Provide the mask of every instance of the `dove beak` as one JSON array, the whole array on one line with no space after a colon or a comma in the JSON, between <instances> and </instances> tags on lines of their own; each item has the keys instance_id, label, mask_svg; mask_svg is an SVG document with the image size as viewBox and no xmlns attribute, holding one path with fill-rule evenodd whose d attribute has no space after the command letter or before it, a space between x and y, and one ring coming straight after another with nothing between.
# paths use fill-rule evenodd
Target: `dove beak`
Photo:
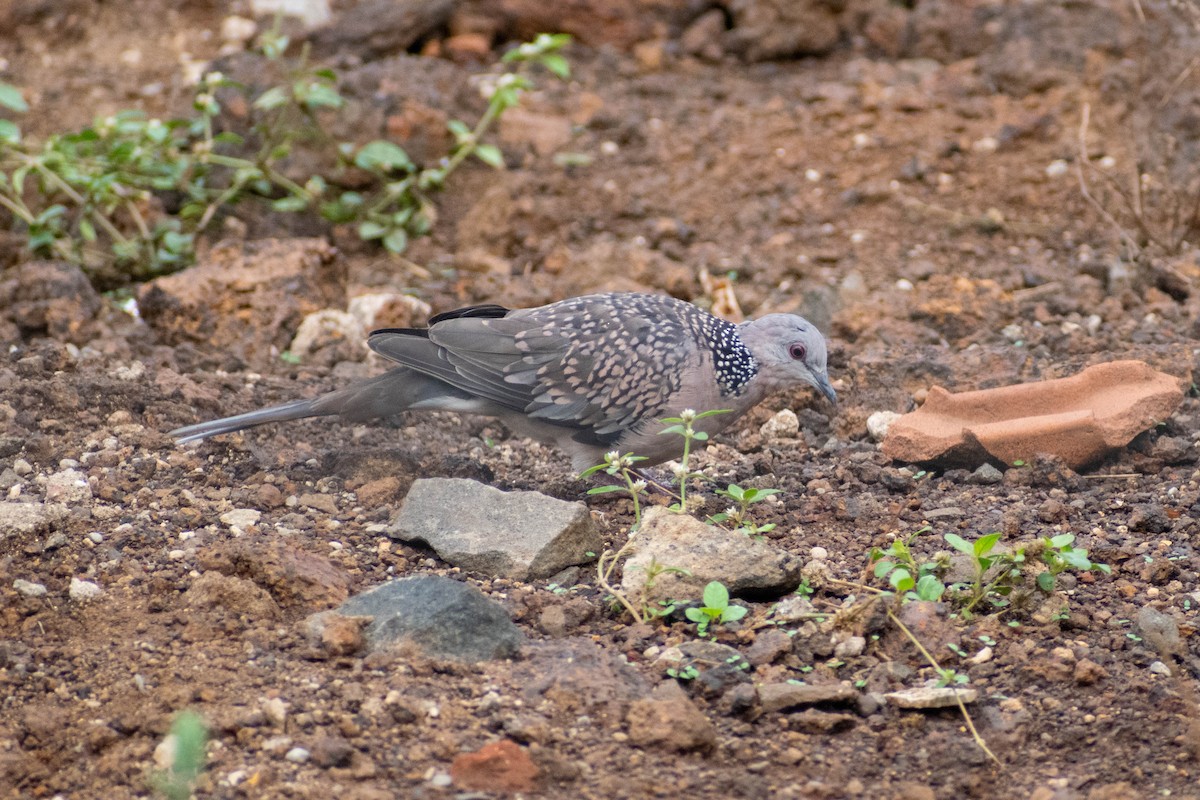
<instances>
[{"instance_id":1,"label":"dove beak","mask_svg":"<svg viewBox=\"0 0 1200 800\"><path fill-rule=\"evenodd\" d=\"M836 411L838 403L837 395L831 384L827 375L823 374L817 374L815 378L814 386L830 403Z\"/></svg>"}]
</instances>

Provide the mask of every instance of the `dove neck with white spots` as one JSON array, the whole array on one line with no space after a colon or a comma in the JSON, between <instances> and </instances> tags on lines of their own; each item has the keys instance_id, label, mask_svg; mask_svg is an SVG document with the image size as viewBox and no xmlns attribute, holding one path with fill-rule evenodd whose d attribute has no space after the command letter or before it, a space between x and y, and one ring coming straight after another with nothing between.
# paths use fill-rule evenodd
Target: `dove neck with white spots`
<instances>
[{"instance_id":1,"label":"dove neck with white spots","mask_svg":"<svg viewBox=\"0 0 1200 800\"><path fill-rule=\"evenodd\" d=\"M716 380L722 394L726 396L741 396L759 371L759 364L741 338L736 325L714 317L704 331L705 342L712 354Z\"/></svg>"}]
</instances>

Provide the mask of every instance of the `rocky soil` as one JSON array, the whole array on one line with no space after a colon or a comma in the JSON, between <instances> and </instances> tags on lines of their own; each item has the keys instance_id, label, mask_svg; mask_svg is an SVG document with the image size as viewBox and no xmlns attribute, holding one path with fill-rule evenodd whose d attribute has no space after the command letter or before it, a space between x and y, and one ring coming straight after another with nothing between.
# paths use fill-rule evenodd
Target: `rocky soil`
<instances>
[{"instance_id":1,"label":"rocky soil","mask_svg":"<svg viewBox=\"0 0 1200 800\"><path fill-rule=\"evenodd\" d=\"M397 260L357 242L351 232L242 209L191 271L138 288L140 318L129 317L70 266L31 259L11 233L0 241L0 792L2 798L150 797L156 751L180 709L200 711L213 735L196 797L896 798L1197 799L1200 558L1199 402L1191 385L1200 339L1200 273L1184 213L1198 197L1194 7L1160 2L1027 3L625 0L619 3L486 1L340 4L312 50L338 70L348 105L335 123L342 139L395 138L419 159L444 147L444 120L481 111L476 81L507 42L543 29L576 33L569 84L543 83L497 132L509 169L468 168L439 199L438 227ZM522 580L454 566L423 544L392 539L389 527L415 480L456 477L586 503L605 547L624 544L633 516L628 500L589 496L562 456L485 420L414 414L374 428L307 420L180 448L165 433L178 426L322 391L379 369L354 337L318 332L304 349L292 341L306 314L332 308L346 325L409 324L426 314L485 300L518 307L601 289L659 291L711 305L711 280L728 277L746 315L798 310L829 332L837 414L806 391L773 398L697 455L697 465L723 483L782 489L762 510L769 544L813 596L746 591L742 620L713 628L705 641L683 617L637 625L611 605L589 565ZM246 2L0 3L0 80L23 87L33 109L22 126L34 136L133 106L166 115L188 98L186 78L214 58L227 73L254 82L262 65L221 32ZM1189 388L1179 410L1104 459L1075 470L1044 456L1016 465L905 465L886 458L866 427L873 412L913 410L936 384L956 392L1071 375L1094 363L1141 359ZM1003 613L952 619L946 607L907 603L900 617L942 664L970 677L972 721L997 761L974 742L957 707L921 708L889 696L937 678L927 661L869 597L869 551L928 527L912 544L923 559L945 549L944 532L971 539L1000 530L1006 547L1068 532L1113 574L1064 573L1055 593L1022 592ZM406 576L444 576L502 637L501 657L459 661L414 642L375 648L361 605L319 616L377 585ZM726 505L704 486L706 514Z\"/></svg>"}]
</instances>

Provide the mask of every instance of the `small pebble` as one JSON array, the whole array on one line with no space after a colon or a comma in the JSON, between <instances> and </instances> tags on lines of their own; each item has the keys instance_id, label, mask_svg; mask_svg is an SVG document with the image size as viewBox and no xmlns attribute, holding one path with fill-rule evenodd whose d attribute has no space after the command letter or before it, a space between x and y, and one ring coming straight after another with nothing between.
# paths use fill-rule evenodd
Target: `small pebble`
<instances>
[{"instance_id":1,"label":"small pebble","mask_svg":"<svg viewBox=\"0 0 1200 800\"><path fill-rule=\"evenodd\" d=\"M1045 173L1048 177L1055 178L1066 175L1069 169L1069 164L1064 160L1058 159L1051 162L1045 169Z\"/></svg>"},{"instance_id":2,"label":"small pebble","mask_svg":"<svg viewBox=\"0 0 1200 800\"><path fill-rule=\"evenodd\" d=\"M20 476L27 476L33 472L33 467L29 462L22 458L18 458L12 463L12 470Z\"/></svg>"},{"instance_id":3,"label":"small pebble","mask_svg":"<svg viewBox=\"0 0 1200 800\"><path fill-rule=\"evenodd\" d=\"M1171 674L1171 670L1161 661L1155 660L1157 661L1152 662L1149 668L1152 673L1169 677Z\"/></svg>"},{"instance_id":4,"label":"small pebble","mask_svg":"<svg viewBox=\"0 0 1200 800\"><path fill-rule=\"evenodd\" d=\"M261 512L255 509L243 508L231 510L220 515L219 519L223 523L231 527L239 528L243 530L256 524L259 520L261 516Z\"/></svg>"},{"instance_id":5,"label":"small pebble","mask_svg":"<svg viewBox=\"0 0 1200 800\"><path fill-rule=\"evenodd\" d=\"M794 439L798 435L800 426L797 415L790 409L782 409L760 427L760 433L769 440Z\"/></svg>"},{"instance_id":6,"label":"small pebble","mask_svg":"<svg viewBox=\"0 0 1200 800\"><path fill-rule=\"evenodd\" d=\"M15 579L12 585L14 590L24 596L34 598L43 596L47 594L47 588L42 584L33 582L22 579Z\"/></svg>"},{"instance_id":7,"label":"small pebble","mask_svg":"<svg viewBox=\"0 0 1200 800\"><path fill-rule=\"evenodd\" d=\"M291 762L301 764L306 763L310 758L311 754L307 749L300 747L293 747L284 755L285 759Z\"/></svg>"},{"instance_id":8,"label":"small pebble","mask_svg":"<svg viewBox=\"0 0 1200 800\"><path fill-rule=\"evenodd\" d=\"M868 433L874 441L881 441L885 438L892 423L901 417L899 413L888 410L882 410L872 413L868 418L866 424Z\"/></svg>"},{"instance_id":9,"label":"small pebble","mask_svg":"<svg viewBox=\"0 0 1200 800\"><path fill-rule=\"evenodd\" d=\"M71 600L78 602L86 602L100 597L103 593L103 589L96 583L89 581L84 581L73 577L69 585L68 594Z\"/></svg>"},{"instance_id":10,"label":"small pebble","mask_svg":"<svg viewBox=\"0 0 1200 800\"><path fill-rule=\"evenodd\" d=\"M88 539L94 543L99 544L103 542L104 538L103 533L97 531L93 531L88 534Z\"/></svg>"}]
</instances>

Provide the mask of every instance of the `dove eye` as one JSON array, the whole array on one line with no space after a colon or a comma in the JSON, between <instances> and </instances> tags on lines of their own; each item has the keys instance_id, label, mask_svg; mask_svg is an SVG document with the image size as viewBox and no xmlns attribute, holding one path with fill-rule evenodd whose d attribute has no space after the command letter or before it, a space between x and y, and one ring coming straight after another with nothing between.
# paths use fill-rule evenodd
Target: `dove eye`
<instances>
[{"instance_id":1,"label":"dove eye","mask_svg":"<svg viewBox=\"0 0 1200 800\"><path fill-rule=\"evenodd\" d=\"M789 348L789 354L791 358L795 360L804 361L807 355L807 348L802 344L792 344Z\"/></svg>"}]
</instances>

